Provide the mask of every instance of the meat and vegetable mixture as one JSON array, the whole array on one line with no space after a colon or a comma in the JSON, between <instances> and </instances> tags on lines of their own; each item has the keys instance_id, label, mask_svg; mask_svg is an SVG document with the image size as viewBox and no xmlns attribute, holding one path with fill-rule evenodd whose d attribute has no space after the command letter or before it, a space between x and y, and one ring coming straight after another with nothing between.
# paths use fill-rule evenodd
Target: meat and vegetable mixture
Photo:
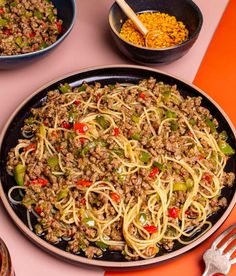
<instances>
[{"instance_id":1,"label":"meat and vegetable mixture","mask_svg":"<svg viewBox=\"0 0 236 276\"><path fill-rule=\"evenodd\" d=\"M47 47L55 42L62 29L62 20L57 18L57 10L50 0L0 0L0 55L5 56L22 54L39 50Z\"/></svg>"},{"instance_id":2,"label":"meat and vegetable mixture","mask_svg":"<svg viewBox=\"0 0 236 276\"><path fill-rule=\"evenodd\" d=\"M129 260L155 257L161 248L167 251L172 250L175 242L186 243L203 227L207 228L211 227L208 217L219 209L227 206L227 199L221 196L221 189L226 186L232 186L235 178L234 173L224 171L227 161L235 152L227 141L227 132L217 132L218 123L206 108L201 105L201 97L182 97L175 85L169 85L152 78L143 80L136 84L117 84L101 86L98 82L93 85L84 84L73 89L67 84L61 84L58 89L48 92L46 99L41 107L32 109L32 115L26 119L22 132L26 138L19 140L17 145L9 152L7 167L9 173L13 174L17 185L10 189L9 198L13 204L23 204L27 209L30 228L50 243L58 243L63 239L68 241L67 250L76 254L83 252L89 258L101 256L105 250L119 251ZM16 191L22 193L22 201L16 201L15 196ZM37 218L37 225L31 225L32 216Z\"/></svg>"}]
</instances>

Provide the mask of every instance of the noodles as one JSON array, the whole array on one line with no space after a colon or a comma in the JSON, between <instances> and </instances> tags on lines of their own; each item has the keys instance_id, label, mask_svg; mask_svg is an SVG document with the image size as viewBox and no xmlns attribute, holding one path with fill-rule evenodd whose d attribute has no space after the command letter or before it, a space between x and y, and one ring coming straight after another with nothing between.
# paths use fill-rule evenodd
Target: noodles
<instances>
[{"instance_id":1,"label":"noodles","mask_svg":"<svg viewBox=\"0 0 236 276\"><path fill-rule=\"evenodd\" d=\"M17 184L9 190L8 196L12 204L23 204L27 209L27 218L30 229L51 243L59 243L62 239L67 241L67 250L76 254L83 251L88 258L101 256L106 249L119 251L129 260L152 258L158 254L160 248L167 251L172 250L175 242L186 244L198 238L199 230L206 231L211 227L209 216L228 205L226 199L220 195L222 189L233 184L235 174L224 171L227 161L234 151L228 143L226 135L216 132L217 123L207 109L201 106L201 98L182 98L175 85L171 86L151 78L136 84L119 84L103 86L97 83L93 85L84 84L76 88L72 88L67 84L60 85L58 90L50 91L42 107L32 110L32 115L26 121L22 131L33 135L20 140L8 155L7 171L13 175ZM15 194L21 190L20 199L14 199ZM33 224L32 217L37 218L37 224Z\"/></svg>"}]
</instances>

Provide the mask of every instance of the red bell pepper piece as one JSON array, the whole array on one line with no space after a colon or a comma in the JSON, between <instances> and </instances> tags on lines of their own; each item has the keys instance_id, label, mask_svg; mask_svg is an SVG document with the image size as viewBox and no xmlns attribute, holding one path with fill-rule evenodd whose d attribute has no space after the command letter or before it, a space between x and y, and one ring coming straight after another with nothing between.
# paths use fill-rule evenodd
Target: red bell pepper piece
<instances>
[{"instance_id":1,"label":"red bell pepper piece","mask_svg":"<svg viewBox=\"0 0 236 276\"><path fill-rule=\"evenodd\" d=\"M121 199L119 194L115 192L111 192L110 195L113 200L118 203L119 203Z\"/></svg>"},{"instance_id":2,"label":"red bell pepper piece","mask_svg":"<svg viewBox=\"0 0 236 276\"><path fill-rule=\"evenodd\" d=\"M33 143L29 145L25 147L24 147L23 151L24 149L24 153L25 152L29 150L34 150L32 151L36 150L36 144Z\"/></svg>"},{"instance_id":3,"label":"red bell pepper piece","mask_svg":"<svg viewBox=\"0 0 236 276\"><path fill-rule=\"evenodd\" d=\"M157 232L157 227L152 225L150 226L146 226L142 227L149 233L152 234Z\"/></svg>"},{"instance_id":4,"label":"red bell pepper piece","mask_svg":"<svg viewBox=\"0 0 236 276\"><path fill-rule=\"evenodd\" d=\"M151 171L149 175L149 177L153 177L157 175L159 173L159 169L156 167L154 167Z\"/></svg>"},{"instance_id":5,"label":"red bell pepper piece","mask_svg":"<svg viewBox=\"0 0 236 276\"><path fill-rule=\"evenodd\" d=\"M56 22L57 29L60 34L62 31L62 24L60 22Z\"/></svg>"},{"instance_id":6,"label":"red bell pepper piece","mask_svg":"<svg viewBox=\"0 0 236 276\"><path fill-rule=\"evenodd\" d=\"M83 186L86 187L90 187L92 184L92 182L84 179L81 179L77 181L77 185Z\"/></svg>"},{"instance_id":7,"label":"red bell pepper piece","mask_svg":"<svg viewBox=\"0 0 236 276\"><path fill-rule=\"evenodd\" d=\"M114 129L114 136L118 136L120 133L120 129L116 127Z\"/></svg>"},{"instance_id":8,"label":"red bell pepper piece","mask_svg":"<svg viewBox=\"0 0 236 276\"><path fill-rule=\"evenodd\" d=\"M71 124L67 122L63 122L62 125L62 127L66 129L70 129L71 128Z\"/></svg>"},{"instance_id":9,"label":"red bell pepper piece","mask_svg":"<svg viewBox=\"0 0 236 276\"><path fill-rule=\"evenodd\" d=\"M73 127L76 132L78 131L79 133L83 134L88 131L88 126L84 123L74 123L74 126Z\"/></svg>"},{"instance_id":10,"label":"red bell pepper piece","mask_svg":"<svg viewBox=\"0 0 236 276\"><path fill-rule=\"evenodd\" d=\"M47 185L49 183L47 179L42 178L38 178L38 179L31 181L31 184L38 184L43 187Z\"/></svg>"},{"instance_id":11,"label":"red bell pepper piece","mask_svg":"<svg viewBox=\"0 0 236 276\"><path fill-rule=\"evenodd\" d=\"M168 210L168 215L173 218L177 218L179 213L179 209L175 207L173 207Z\"/></svg>"},{"instance_id":12,"label":"red bell pepper piece","mask_svg":"<svg viewBox=\"0 0 236 276\"><path fill-rule=\"evenodd\" d=\"M143 92L142 91L139 95L140 98L144 100L145 98L145 93Z\"/></svg>"},{"instance_id":13,"label":"red bell pepper piece","mask_svg":"<svg viewBox=\"0 0 236 276\"><path fill-rule=\"evenodd\" d=\"M213 176L207 173L205 173L204 175L203 173L202 179L208 182L209 184L212 180Z\"/></svg>"}]
</instances>

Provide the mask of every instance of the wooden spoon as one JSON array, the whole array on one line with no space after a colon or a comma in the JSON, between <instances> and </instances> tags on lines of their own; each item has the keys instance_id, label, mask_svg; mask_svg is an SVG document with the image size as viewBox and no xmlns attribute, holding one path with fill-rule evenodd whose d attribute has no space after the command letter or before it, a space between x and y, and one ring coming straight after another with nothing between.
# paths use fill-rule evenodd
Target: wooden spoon
<instances>
[{"instance_id":1,"label":"wooden spoon","mask_svg":"<svg viewBox=\"0 0 236 276\"><path fill-rule=\"evenodd\" d=\"M135 13L127 3L123 0L116 0L116 2L127 16L128 18L132 20L132 21L140 32L144 37L145 39L145 43L146 47L152 48L153 46L153 40L159 35L157 30L155 30L149 31L140 20Z\"/></svg>"}]
</instances>

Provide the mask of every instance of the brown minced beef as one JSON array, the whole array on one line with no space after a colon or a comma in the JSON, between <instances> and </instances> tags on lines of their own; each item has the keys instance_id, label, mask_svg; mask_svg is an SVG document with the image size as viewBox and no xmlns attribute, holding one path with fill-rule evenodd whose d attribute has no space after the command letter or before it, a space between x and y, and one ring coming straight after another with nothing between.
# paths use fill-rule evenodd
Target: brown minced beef
<instances>
[{"instance_id":1,"label":"brown minced beef","mask_svg":"<svg viewBox=\"0 0 236 276\"><path fill-rule=\"evenodd\" d=\"M51 1L43 0L0 0L0 55L5 56L24 54L46 48L48 46L54 43L61 31L62 25L62 21L57 18L57 10Z\"/></svg>"},{"instance_id":2,"label":"brown minced beef","mask_svg":"<svg viewBox=\"0 0 236 276\"><path fill-rule=\"evenodd\" d=\"M214 189L211 176L217 174L214 156L208 157L209 146L204 139L199 138L202 146L196 146L190 131L179 112L185 115L195 132L206 130L218 142L223 139L215 129L218 124L207 109L201 106L201 97L189 97L183 98L175 85L168 85L151 78L129 88L119 84L102 86L98 82L93 85L84 84L80 87L72 88L67 84L60 85L57 90L49 91L46 99L41 108L33 108L30 117L26 119L23 130L32 132L32 138L19 140L18 142L29 145L22 149L22 154L31 148L25 159L26 169L23 184L26 188L22 204L29 210L38 213L38 223L33 227L36 234L43 235L45 239L51 243L57 243L64 239L68 240L67 250L76 254L83 252L89 259L103 254L104 246L111 250L124 252L124 247L120 242L124 241L122 216L104 229L104 235L118 244L106 246L100 242L92 242L99 233L92 221L85 204L85 194L89 186L98 181L102 180L105 184L101 184L100 188L106 188L106 182L111 183L126 207L133 197L133 205L139 197L142 201L141 211L145 213L147 221L151 219L151 214L147 208L153 181L155 177L155 167L161 174L161 180L168 185L170 177L174 179L176 186L173 191L168 209L181 210L192 187L191 176L187 170L179 164L160 159L160 155L172 157L177 160L183 160L198 171L199 163L209 168L209 172L202 175L199 191L194 200L204 206L206 201L209 203L209 215L227 206L227 199L218 195L208 200L204 199L201 193L209 193L204 187ZM100 100L100 110L114 111L113 119L119 131L116 137L123 136L129 141L137 139L137 147L146 150L152 163L150 168L144 167L129 175L124 175L120 172L121 162L117 156L121 156L127 163L131 161L114 140L115 132L114 126L107 129L109 123L103 118L97 109L97 105ZM99 220L116 217L117 212L108 197L109 191L104 189L104 194L90 193L87 199L93 210L98 210L106 205L106 211L96 215ZM91 114L99 114L98 121L87 122L89 129L96 129L99 133L98 137L84 133L88 139L80 139L81 131L74 126ZM64 223L63 218L63 211L58 203L67 204L70 198L74 199L78 220L77 226L73 221L73 217L68 213L68 221L72 218L72 223ZM35 145L40 144L41 130L42 125L47 131L47 142L57 151L53 157L46 148L41 159ZM146 119L142 119L140 128L137 127L137 121L140 122L144 109L159 107L153 110L159 113L160 121L151 112L149 116L151 124L156 134L160 129L160 124L165 120L160 133L154 136ZM198 212L194 206L190 206L186 212L186 226L191 229L199 225ZM174 241L165 237L174 235L176 230L172 227L168 227L165 236L157 245L167 251L173 249ZM7 167L8 171L13 173L21 162L13 149L9 152ZM221 179L221 188L232 186L236 177L233 172L223 172ZM181 225L181 220L174 216L168 215L168 223L172 225ZM135 225L131 223L128 230L131 235L141 239ZM59 153L65 172L61 171L57 161ZM133 249L133 257L124 256L128 259L137 260L139 257ZM115 100L115 94L123 104L118 109ZM151 248L147 248L143 254L149 258ZM160 204L156 203L154 211L158 212ZM172 117L177 116L176 120L168 121ZM123 113L119 118L117 112ZM161 99L158 104L156 98Z\"/></svg>"}]
</instances>

